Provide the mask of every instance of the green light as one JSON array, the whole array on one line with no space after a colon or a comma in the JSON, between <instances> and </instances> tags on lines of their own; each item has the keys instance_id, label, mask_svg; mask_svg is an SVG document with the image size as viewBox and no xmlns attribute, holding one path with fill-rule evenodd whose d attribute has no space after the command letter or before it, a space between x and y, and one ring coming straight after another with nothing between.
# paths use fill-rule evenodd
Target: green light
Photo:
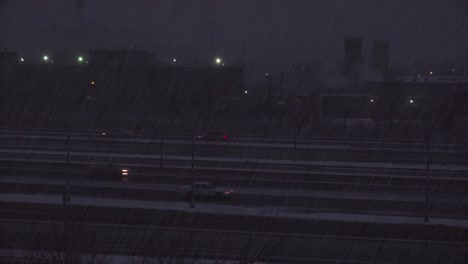
<instances>
[{"instance_id":1,"label":"green light","mask_svg":"<svg viewBox=\"0 0 468 264\"><path fill-rule=\"evenodd\" d=\"M48 61L49 57L46 55L44 55L43 58L44 61Z\"/></svg>"},{"instance_id":2,"label":"green light","mask_svg":"<svg viewBox=\"0 0 468 264\"><path fill-rule=\"evenodd\" d=\"M79 56L78 59L79 62L82 62L83 61L83 57L81 56Z\"/></svg>"}]
</instances>

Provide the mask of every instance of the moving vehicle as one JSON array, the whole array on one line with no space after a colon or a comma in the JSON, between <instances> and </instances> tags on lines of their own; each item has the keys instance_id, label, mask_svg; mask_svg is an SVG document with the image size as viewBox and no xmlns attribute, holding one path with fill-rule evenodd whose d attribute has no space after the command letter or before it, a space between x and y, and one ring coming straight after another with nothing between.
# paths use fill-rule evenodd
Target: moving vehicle
<instances>
[{"instance_id":1,"label":"moving vehicle","mask_svg":"<svg viewBox=\"0 0 468 264\"><path fill-rule=\"evenodd\" d=\"M89 168L88 173L88 179L95 180L103 180L118 181L127 182L129 178L129 174L130 170L128 168L124 168L116 165L117 164L108 163L110 164L103 164L93 165Z\"/></svg>"},{"instance_id":2,"label":"moving vehicle","mask_svg":"<svg viewBox=\"0 0 468 264\"><path fill-rule=\"evenodd\" d=\"M99 133L100 137L107 138L131 138L136 136L132 131L124 130L113 130L111 131L103 131Z\"/></svg>"},{"instance_id":3,"label":"moving vehicle","mask_svg":"<svg viewBox=\"0 0 468 264\"><path fill-rule=\"evenodd\" d=\"M228 136L226 132L227 131L210 131L212 132L198 133L196 134L195 139L199 140L216 141L226 141L228 140Z\"/></svg>"},{"instance_id":4,"label":"moving vehicle","mask_svg":"<svg viewBox=\"0 0 468 264\"><path fill-rule=\"evenodd\" d=\"M203 197L208 198L219 198L217 199L226 198L230 198L234 195L234 191L232 189L217 187L213 184L210 182L195 182L193 185L193 191L194 197L199 198ZM191 197L191 185L187 185L179 188L179 192L184 193L188 199L192 198Z\"/></svg>"}]
</instances>

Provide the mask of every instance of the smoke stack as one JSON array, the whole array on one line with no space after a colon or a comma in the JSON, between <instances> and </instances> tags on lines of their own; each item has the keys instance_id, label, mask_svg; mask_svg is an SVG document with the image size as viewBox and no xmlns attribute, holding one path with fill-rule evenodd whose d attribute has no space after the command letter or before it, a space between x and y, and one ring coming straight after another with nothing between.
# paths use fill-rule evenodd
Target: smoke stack
<instances>
[{"instance_id":1,"label":"smoke stack","mask_svg":"<svg viewBox=\"0 0 468 264\"><path fill-rule=\"evenodd\" d=\"M381 40L375 40L373 43L373 48L371 58L371 66L372 68L377 70L384 71L389 68L389 53L390 45L389 41Z\"/></svg>"},{"instance_id":2,"label":"smoke stack","mask_svg":"<svg viewBox=\"0 0 468 264\"><path fill-rule=\"evenodd\" d=\"M76 0L76 6L79 10L80 9L84 8L84 0Z\"/></svg>"},{"instance_id":3,"label":"smoke stack","mask_svg":"<svg viewBox=\"0 0 468 264\"><path fill-rule=\"evenodd\" d=\"M364 63L363 62L363 57L362 53L363 39L362 37L348 37L344 39L345 54L345 58L344 65L345 72L349 72L355 65Z\"/></svg>"}]
</instances>

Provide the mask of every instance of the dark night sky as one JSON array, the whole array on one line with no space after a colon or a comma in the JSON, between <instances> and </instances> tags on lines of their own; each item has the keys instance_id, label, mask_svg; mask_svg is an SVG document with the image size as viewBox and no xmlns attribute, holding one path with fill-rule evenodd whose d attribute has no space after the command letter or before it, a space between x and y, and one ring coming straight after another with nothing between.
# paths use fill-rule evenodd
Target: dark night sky
<instances>
[{"instance_id":1,"label":"dark night sky","mask_svg":"<svg viewBox=\"0 0 468 264\"><path fill-rule=\"evenodd\" d=\"M215 19L216 53L231 61L239 60L244 46L246 60L250 62L284 62L288 63L309 62L341 62L343 55L343 45L342 40L344 36L364 36L364 49L370 52L372 39L389 39L391 43L391 63L402 63L416 66L429 63L440 64L450 63L461 64L468 62L468 0L318 0L174 0L170 1L142 0L102 0L86 1L81 19L75 8L75 1L67 0L1 0L3 4L0 16L0 47L18 51L31 57L44 52L86 50L90 48L133 48L135 42L139 48L156 52L157 58L173 53L202 60L208 55L210 44L210 21ZM84 31L77 29L81 21L85 24Z\"/></svg>"}]
</instances>

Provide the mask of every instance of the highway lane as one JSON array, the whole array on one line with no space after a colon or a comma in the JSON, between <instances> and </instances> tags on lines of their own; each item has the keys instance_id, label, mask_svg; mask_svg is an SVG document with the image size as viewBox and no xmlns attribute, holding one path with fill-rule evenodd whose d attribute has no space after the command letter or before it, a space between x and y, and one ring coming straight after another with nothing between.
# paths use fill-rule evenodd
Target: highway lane
<instances>
[{"instance_id":1,"label":"highway lane","mask_svg":"<svg viewBox=\"0 0 468 264\"><path fill-rule=\"evenodd\" d=\"M378 193L373 194L355 191L312 191L285 189L247 188L234 188L235 196L231 199L196 198L199 203L214 203L232 205L242 205L251 207L266 206L281 206L284 210L288 208L297 210L310 211L346 212L368 214L379 214L398 215L419 216L424 214L425 204L423 189L418 194L406 195L402 194ZM93 181L71 181L71 196L78 197L128 199L155 201L188 202L186 193L178 191L179 185L144 184ZM0 192L16 194L51 194L60 195L64 193L64 180L28 178L1 178ZM430 193L430 203L429 211L432 216L451 218L468 218L468 204L466 200L467 194L457 195L436 192L437 188L431 188Z\"/></svg>"},{"instance_id":2,"label":"highway lane","mask_svg":"<svg viewBox=\"0 0 468 264\"><path fill-rule=\"evenodd\" d=\"M315 154L318 161L312 162L305 162L301 160L294 162L288 161L291 152L280 150L282 159L271 160L258 158L256 151L240 150L239 154L247 151L246 155L241 154L241 159L229 159L224 157L231 156L229 148L220 143L200 142L198 147L206 153L195 152L194 168L204 170L202 177L213 178L218 182L225 183L239 183L239 174L243 175L241 185L266 185L268 180L275 186L280 185L281 181L289 187L297 187L305 182L304 186L315 188L349 188L349 184L353 183L369 190L383 190L381 185L407 187L416 187L425 185L426 172L423 164L412 166L415 170L403 162L395 163L387 162L384 167L375 166L377 159L375 158L370 162L358 164L350 162L344 163L327 161L327 156L320 152ZM155 165L161 162L160 155L153 154L161 149L157 144L144 144L130 143L125 140L109 140L101 140L110 146L97 148L93 142L94 147L86 147L89 141L78 142L72 151L72 160L75 164L80 161L84 164L103 162L117 163L127 167L131 167L139 181L154 180ZM1 167L14 169L19 174L22 170L47 168L48 164L57 160L64 159L65 151L64 147L50 147L46 139L44 147L32 145L24 149L18 147L1 150L2 161ZM453 170L451 165L443 163L438 164L431 160L431 184L448 189L465 189L466 172ZM171 149L181 147L177 144L165 146L163 159L165 167L191 167L190 152L183 156L170 155ZM48 168L55 171L64 166L56 163ZM274 153L268 149L263 149L261 153ZM360 155L349 153L348 157L357 157ZM274 176L279 172L283 171L282 176ZM147 153L146 147L150 148L151 153ZM186 171L179 174L184 178ZM439 180L444 176L448 180ZM255 158L250 160L249 155ZM160 175L165 173L155 172ZM231 181L232 176L236 179ZM306 176L297 176L301 174Z\"/></svg>"},{"instance_id":3,"label":"highway lane","mask_svg":"<svg viewBox=\"0 0 468 264\"><path fill-rule=\"evenodd\" d=\"M381 175L377 174L373 175L367 172L353 173L344 170L336 172L295 171L255 170L230 168L220 167L222 168L202 167L196 166L193 174L196 181L210 181L216 184L232 186L239 188L249 187L287 189L333 191L351 191L373 193L411 194L423 194L426 183L425 175L417 176L409 174L391 174ZM190 165L183 167L176 167L140 164L133 163L120 163L120 165L131 169L129 182L135 183L156 184L188 184L191 180L191 169ZM65 162L59 162L32 159L19 162L0 162L1 173L2 177L21 176L32 176L40 178L62 178L66 173L67 167ZM431 194L442 197L465 197L468 189L468 179L465 179L463 173L459 177L455 174L451 177L434 175L431 171L429 185ZM70 173L72 180L85 179L88 171L89 162L72 162L70 166Z\"/></svg>"},{"instance_id":4,"label":"highway lane","mask_svg":"<svg viewBox=\"0 0 468 264\"><path fill-rule=\"evenodd\" d=\"M208 157L197 157L196 164L196 180L209 180L222 184L232 184L238 186L273 188L305 188L324 191L336 190L347 191L392 193L396 195L407 192L413 192L423 198L423 194L426 183L426 171L422 169L411 169L411 166L400 166L393 164L387 164L383 167L379 167L378 163L347 164L336 162L298 162L258 159L253 163L242 160L216 159ZM94 162L114 162L130 166L132 173L132 180L143 182L176 183L189 183L190 168L191 162L189 157L166 157L165 163L171 165L171 159L177 158L178 166L184 163L185 167L171 168L163 168L149 164L158 162L157 155L153 155L109 153L72 152L72 158L74 162L72 166L72 176L82 178L86 171L82 166ZM423 209L423 201L408 202L387 200L383 202L379 199L369 202L353 197L317 197L305 200L301 196L293 199L270 198L265 195L258 197L250 195L243 203L247 203L253 199L260 205L280 204L285 205L294 204L325 209L319 206L326 204L333 209L345 207L363 211L376 211L395 212L399 210L420 214ZM13 153L3 158L3 165L10 159L10 168L20 168L19 171L27 169L35 169L48 175L53 174L65 174L65 162L59 163L55 162L59 157L63 158L65 152L51 151L23 151L19 149L12 149ZM452 171L450 166L435 166L431 169L429 187L431 197L453 197L460 199L466 192L467 185L466 172L462 170ZM433 210L441 215L447 214L461 216L465 216L464 205L456 200L452 200L434 206ZM100 189L99 193L110 193L107 195L121 195L122 191L104 190ZM159 199L173 199L167 193L159 192ZM34 189L30 186L15 186L15 189ZM89 186L88 190L80 189L82 195L90 195ZM201 167L209 164L213 167L209 168ZM18 163L14 163L16 159L23 159ZM53 193L57 193L59 189L53 189ZM9 153L4 148L2 153ZM96 156L91 159L90 154ZM26 164L33 165L29 168ZM83 161L77 163L77 159Z\"/></svg>"},{"instance_id":5,"label":"highway lane","mask_svg":"<svg viewBox=\"0 0 468 264\"><path fill-rule=\"evenodd\" d=\"M328 161L324 162L308 161L300 161L296 162L279 160L245 159L236 159L197 157L192 161L191 157L183 156L164 156L164 168L160 165L161 160L158 155L137 155L106 153L92 154L84 152L71 152L71 158L72 170L87 170L90 164L105 163L115 163L133 169L136 174L148 174L159 175L161 169L176 169L185 170L192 167L192 162L195 169L207 173L212 172L208 176L225 175L232 177L240 174L252 179L259 178L282 179L286 181L293 180L339 182L351 182L396 185L404 185L423 184L428 173L425 166L388 163L349 163ZM25 151L17 150L16 153L6 154L10 151L0 150L1 156L0 167L6 170L10 169L18 171L25 169L48 169L52 171L64 169L66 153L45 151ZM431 165L429 175L437 186L446 187L446 185L438 180L458 185L463 186L467 179L468 166L457 166Z\"/></svg>"},{"instance_id":6,"label":"highway lane","mask_svg":"<svg viewBox=\"0 0 468 264\"><path fill-rule=\"evenodd\" d=\"M331 168L312 167L308 170L290 170L296 166L287 164L286 170L279 170L277 165L261 167L253 169L233 167L233 164L212 163L214 167L207 167L205 162L200 163L196 162L194 176L196 180L207 180L218 184L239 187L286 188L331 191L353 191L401 194L407 193L414 194L422 194L426 185L426 171L404 170L388 170L353 168ZM131 169L130 181L135 182L169 184L186 184L190 182L191 168L189 160L185 166L171 166L169 161L164 168L153 160L129 160L125 158L118 159L114 158L108 160L98 159L91 161L85 157L79 163L74 157L70 166L72 179L81 179L86 176L89 164L112 161ZM2 175L34 175L40 177L63 177L66 173L67 166L64 160L60 161L32 157L20 159L10 157L10 162L4 158L0 165L3 170ZM430 171L430 178L429 187L433 195L463 196L468 188L468 179L463 171L458 172ZM301 167L305 165L295 165Z\"/></svg>"},{"instance_id":7,"label":"highway lane","mask_svg":"<svg viewBox=\"0 0 468 264\"><path fill-rule=\"evenodd\" d=\"M132 160L139 161L150 160L153 162L162 160L169 162L192 162L210 164L208 163L223 164L235 164L240 165L244 168L254 168L264 166L272 167L276 166L280 169L300 169L321 168L330 169L337 168L341 169L345 168L349 170L355 169L364 170L374 169L374 171L383 170L387 172L415 170L425 171L427 163L419 164L369 161L371 162L350 162L330 160L320 161L322 160L301 160L293 161L286 159L270 159L252 158L244 157L236 158L204 156L195 156L189 155L183 156L165 155L161 157L162 155L134 153L122 151L113 152L113 151L102 152L82 151L70 150L70 154L73 159L84 160L100 159L117 160ZM12 158L31 158L38 159L45 158L60 160L66 155L67 151L56 151L37 149L13 149L0 149L0 154L3 160L12 160ZM431 171L447 173L465 173L468 169L468 164L463 163L458 165L430 162Z\"/></svg>"},{"instance_id":8,"label":"highway lane","mask_svg":"<svg viewBox=\"0 0 468 264\"><path fill-rule=\"evenodd\" d=\"M297 143L297 152L293 143L272 142L268 143L261 141L249 143L240 141L222 142L216 142L196 141L196 156L212 156L257 158L293 160L297 154L297 159L312 160L370 161L405 162L415 162L420 163L425 162L426 154L426 149L419 146L410 144L402 145L374 146L369 143L362 142L361 144L320 144ZM108 139L104 138L92 139L88 137L71 137L71 148L75 150L101 152L106 151L146 154L159 154L161 150L160 140L144 138L128 139ZM65 138L57 137L48 137L16 138L12 136L1 138L0 143L5 148L11 147L29 149L35 149L39 148L53 150L63 150ZM466 147L457 145L439 146L431 146L430 160L435 163L453 163L468 162ZM169 139L164 141L164 155L191 155L191 140L179 140Z\"/></svg>"},{"instance_id":9,"label":"highway lane","mask_svg":"<svg viewBox=\"0 0 468 264\"><path fill-rule=\"evenodd\" d=\"M286 144L292 144L296 142L300 144L312 145L343 146L368 147L385 148L402 148L421 149L425 150L426 146L426 142L424 138L413 138L406 140L391 140L361 139L328 138L306 137L277 137L246 135L232 135L230 134L228 138L235 142L246 143L263 143ZM67 131L63 130L14 130L2 129L0 132L0 138L28 138L32 139L47 138L51 139L64 140L67 135ZM446 141L431 140L431 146L435 149L455 149L466 150L467 145L467 141L461 142L456 140ZM127 140L145 140L159 141L161 137L160 130L156 130L152 132L146 132L134 133L130 135L120 137ZM85 140L106 138L101 135L102 131L76 131L69 131L73 137ZM190 141L193 134L186 134L164 133L163 137L169 140Z\"/></svg>"}]
</instances>

